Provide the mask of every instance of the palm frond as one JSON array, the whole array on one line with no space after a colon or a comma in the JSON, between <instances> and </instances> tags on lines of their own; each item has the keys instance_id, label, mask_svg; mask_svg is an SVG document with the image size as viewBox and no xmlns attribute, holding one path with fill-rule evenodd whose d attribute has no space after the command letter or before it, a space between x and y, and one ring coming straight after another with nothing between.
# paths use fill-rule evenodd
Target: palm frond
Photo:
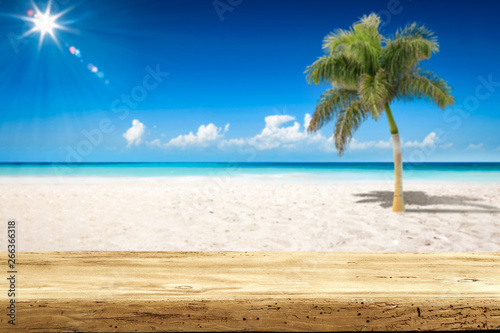
<instances>
[{"instance_id":1,"label":"palm frond","mask_svg":"<svg viewBox=\"0 0 500 333\"><path fill-rule=\"evenodd\" d=\"M345 53L351 58L356 60L362 65L362 69L364 73L368 73L374 75L381 67L380 56L381 58L382 48L375 43L374 42L361 39L358 39L351 44Z\"/></svg>"},{"instance_id":2,"label":"palm frond","mask_svg":"<svg viewBox=\"0 0 500 333\"><path fill-rule=\"evenodd\" d=\"M396 75L402 71L406 71L415 66L421 61L430 58L432 54L438 52L439 46L437 39L432 32L424 26L413 23L398 31L393 38L384 39L385 45L382 55L382 60L384 68L390 73Z\"/></svg>"},{"instance_id":3,"label":"palm frond","mask_svg":"<svg viewBox=\"0 0 500 333\"><path fill-rule=\"evenodd\" d=\"M368 15L363 15L357 23L357 24L361 24L370 28L374 30L378 31L379 28L382 22L380 16L375 13L372 13Z\"/></svg>"},{"instance_id":4,"label":"palm frond","mask_svg":"<svg viewBox=\"0 0 500 333\"><path fill-rule=\"evenodd\" d=\"M359 63L363 72L369 73L373 75L377 72L381 65L380 60L382 49L382 36L379 32L380 18L375 14L362 17L360 21L353 25L353 27L349 30L338 29L324 38L323 49L331 56L336 57L339 55L343 55Z\"/></svg>"},{"instance_id":5,"label":"palm frond","mask_svg":"<svg viewBox=\"0 0 500 333\"><path fill-rule=\"evenodd\" d=\"M344 55L340 54L335 57L329 56L324 56L320 58L311 65L306 68L306 78L309 83L319 84L328 83L334 83L340 85L356 85L359 81L361 73L362 73L360 64Z\"/></svg>"},{"instance_id":6,"label":"palm frond","mask_svg":"<svg viewBox=\"0 0 500 333\"><path fill-rule=\"evenodd\" d=\"M324 125L334 119L340 111L350 106L354 101L358 99L358 95L356 90L340 89L328 89L322 94L314 112L308 128L308 132L316 132Z\"/></svg>"},{"instance_id":7,"label":"palm frond","mask_svg":"<svg viewBox=\"0 0 500 333\"><path fill-rule=\"evenodd\" d=\"M339 111L335 126L334 135L335 146L340 157L347 148L350 142L352 137L363 121L367 119L370 114L366 105L360 100L356 100L344 109Z\"/></svg>"},{"instance_id":8,"label":"palm frond","mask_svg":"<svg viewBox=\"0 0 500 333\"><path fill-rule=\"evenodd\" d=\"M326 36L323 41L323 50L332 56L343 52L352 42L356 40L356 36L352 30L337 29L331 33Z\"/></svg>"},{"instance_id":9,"label":"palm frond","mask_svg":"<svg viewBox=\"0 0 500 333\"><path fill-rule=\"evenodd\" d=\"M368 107L370 112L375 119L379 117L385 105L390 101L392 94L392 86L387 75L382 68L374 77L368 74L363 74L360 86L360 94L364 104Z\"/></svg>"},{"instance_id":10,"label":"palm frond","mask_svg":"<svg viewBox=\"0 0 500 333\"><path fill-rule=\"evenodd\" d=\"M429 29L424 25L420 25L415 22L414 23L408 24L403 28L398 29L395 35L395 39L402 39L413 40L419 38L423 39L428 40L434 44L437 50L439 46L437 38L434 34L434 32Z\"/></svg>"},{"instance_id":11,"label":"palm frond","mask_svg":"<svg viewBox=\"0 0 500 333\"><path fill-rule=\"evenodd\" d=\"M424 99L427 101L434 103L443 110L446 106L450 106L454 104L454 98L451 93L451 88L447 83L447 82L440 78L436 74L429 70L417 69L417 70L404 74L401 79L397 87L396 96L397 99L403 101L411 101L415 99Z\"/></svg>"}]
</instances>

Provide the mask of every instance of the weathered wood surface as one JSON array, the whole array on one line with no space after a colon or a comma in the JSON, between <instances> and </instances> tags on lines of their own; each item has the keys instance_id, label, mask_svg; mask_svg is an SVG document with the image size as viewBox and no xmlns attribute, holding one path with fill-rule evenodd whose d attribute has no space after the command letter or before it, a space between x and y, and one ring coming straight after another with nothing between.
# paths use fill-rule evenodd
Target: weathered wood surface
<instances>
[{"instance_id":1,"label":"weathered wood surface","mask_svg":"<svg viewBox=\"0 0 500 333\"><path fill-rule=\"evenodd\" d=\"M6 311L1 315L0 330L37 332L82 331L104 332L199 331L232 331L236 330L279 331L434 330L500 329L500 254L463 254L357 253L252 252L41 252L37 253L18 253L17 322L15 329L8 325ZM3 305L8 301L6 292L0 292Z\"/></svg>"}]
</instances>

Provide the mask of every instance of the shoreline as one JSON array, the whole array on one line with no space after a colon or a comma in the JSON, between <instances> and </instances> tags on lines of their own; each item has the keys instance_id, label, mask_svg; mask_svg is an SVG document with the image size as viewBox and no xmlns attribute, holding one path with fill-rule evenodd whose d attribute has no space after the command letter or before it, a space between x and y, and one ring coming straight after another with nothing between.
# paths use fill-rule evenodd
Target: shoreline
<instances>
[{"instance_id":1,"label":"shoreline","mask_svg":"<svg viewBox=\"0 0 500 333\"><path fill-rule=\"evenodd\" d=\"M392 178L379 179L367 178L338 178L330 176L309 174L254 174L235 175L217 174L215 175L157 176L130 176L90 175L57 176L47 175L18 175L0 176L0 184L66 184L125 183L147 183L151 182L182 183L211 182L219 182L221 181L242 183L243 182L264 182L291 183L295 182L300 183L319 183L330 184L339 183L344 184L352 182L356 183L360 182L365 183L389 183L395 180ZM431 184L435 183L464 184L489 184L500 185L500 179L464 179L430 178L424 179L413 178L405 179L403 175L403 183L424 183Z\"/></svg>"}]
</instances>

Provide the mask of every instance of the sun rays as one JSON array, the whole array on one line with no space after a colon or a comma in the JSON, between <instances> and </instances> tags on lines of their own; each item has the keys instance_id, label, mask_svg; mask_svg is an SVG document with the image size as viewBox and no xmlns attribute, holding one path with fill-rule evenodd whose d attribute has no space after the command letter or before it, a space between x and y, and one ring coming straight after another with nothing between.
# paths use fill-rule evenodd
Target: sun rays
<instances>
[{"instance_id":1,"label":"sun rays","mask_svg":"<svg viewBox=\"0 0 500 333\"><path fill-rule=\"evenodd\" d=\"M60 44L57 38L56 33L57 30L69 30L67 27L60 23L58 23L58 19L69 11L71 8L65 10L57 13L52 13L52 2L53 1L49 0L46 8L43 12L34 2L30 2L34 8L27 11L27 16L20 17L22 20L33 23L33 27L22 35L22 37L27 37L35 33L39 33L39 50L43 43L45 36L49 35L56 44L60 47Z\"/></svg>"}]
</instances>

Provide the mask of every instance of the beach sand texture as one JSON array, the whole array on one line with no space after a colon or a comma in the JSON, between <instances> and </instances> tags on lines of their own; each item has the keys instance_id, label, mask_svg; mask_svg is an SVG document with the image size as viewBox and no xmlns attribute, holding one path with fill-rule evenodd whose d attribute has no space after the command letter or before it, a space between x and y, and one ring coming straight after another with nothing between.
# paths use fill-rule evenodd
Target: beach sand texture
<instances>
[{"instance_id":1,"label":"beach sand texture","mask_svg":"<svg viewBox=\"0 0 500 333\"><path fill-rule=\"evenodd\" d=\"M406 213L400 214L391 213L392 185L388 182L330 182L228 181L220 184L209 179L178 181L163 179L150 179L146 181L128 181L117 179L104 182L65 182L61 183L18 181L0 184L0 216L2 220L16 219L18 227L18 251L80 251L85 250L134 251L381 251L416 252L500 252L500 183L405 182ZM6 249L6 237L1 237L1 247Z\"/></svg>"}]
</instances>

